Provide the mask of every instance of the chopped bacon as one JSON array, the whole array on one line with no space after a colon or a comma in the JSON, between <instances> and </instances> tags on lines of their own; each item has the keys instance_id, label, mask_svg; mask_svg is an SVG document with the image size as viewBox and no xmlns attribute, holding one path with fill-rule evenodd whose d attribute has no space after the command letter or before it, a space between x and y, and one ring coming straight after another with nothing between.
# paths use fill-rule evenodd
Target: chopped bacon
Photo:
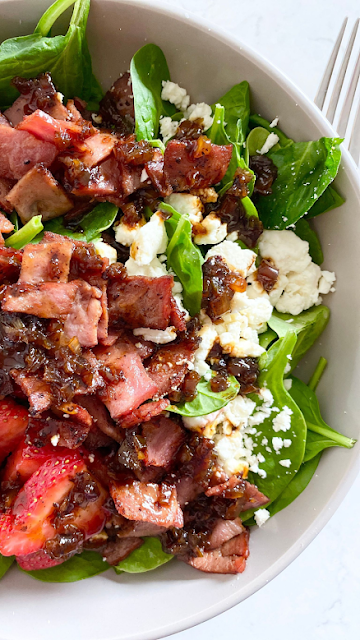
<instances>
[{"instance_id":1,"label":"chopped bacon","mask_svg":"<svg viewBox=\"0 0 360 640\"><path fill-rule=\"evenodd\" d=\"M237 488L240 485L244 485L244 481L242 480L241 476L237 476L233 475L233 476L224 482L221 483L214 486L209 487L205 493L207 497L216 496L231 497L226 494L230 494L232 490Z\"/></svg>"},{"instance_id":2,"label":"chopped bacon","mask_svg":"<svg viewBox=\"0 0 360 640\"><path fill-rule=\"evenodd\" d=\"M45 167L49 167L53 162L57 154L57 150L54 144L37 139L35 136L25 131L21 131L0 123L0 145L1 149L0 162L0 178L19 179L23 176L36 165L41 164Z\"/></svg>"},{"instance_id":3,"label":"chopped bacon","mask_svg":"<svg viewBox=\"0 0 360 640\"><path fill-rule=\"evenodd\" d=\"M125 517L131 520L148 522L167 527L183 527L183 514L177 499L175 487L165 484L143 483L135 480L132 484L122 485L113 483L110 488L110 492L118 512Z\"/></svg>"},{"instance_id":4,"label":"chopped bacon","mask_svg":"<svg viewBox=\"0 0 360 640\"><path fill-rule=\"evenodd\" d=\"M17 183L7 195L7 200L17 212L21 220L24 224L36 215L42 215L43 222L62 215L73 209L73 204L71 200L67 195L62 187L55 179L49 170L42 166L35 166L28 171Z\"/></svg>"},{"instance_id":5,"label":"chopped bacon","mask_svg":"<svg viewBox=\"0 0 360 640\"><path fill-rule=\"evenodd\" d=\"M30 419L27 435L27 439L39 447L46 447L54 442L53 437L55 437L56 446L65 447L68 449L76 449L85 441L90 431L90 424L84 424L84 422L77 419L77 415L71 416L67 419L61 419L55 418L49 413L42 416Z\"/></svg>"},{"instance_id":6,"label":"chopped bacon","mask_svg":"<svg viewBox=\"0 0 360 640\"><path fill-rule=\"evenodd\" d=\"M51 385L43 380L36 374L30 374L25 371L14 369L10 372L12 377L20 387L27 397L30 405L30 413L33 415L48 410L51 406L53 399Z\"/></svg>"},{"instance_id":7,"label":"chopped bacon","mask_svg":"<svg viewBox=\"0 0 360 640\"><path fill-rule=\"evenodd\" d=\"M106 283L103 283L100 288L102 293L100 303L101 301L101 311L102 311L98 326L97 335L98 341L102 344L107 341L108 337L108 326L109 320L108 313L107 294L107 290Z\"/></svg>"},{"instance_id":8,"label":"chopped bacon","mask_svg":"<svg viewBox=\"0 0 360 640\"><path fill-rule=\"evenodd\" d=\"M21 267L22 254L20 251L10 248L5 247L0 245L0 284L5 284L12 283L16 282L19 276Z\"/></svg>"},{"instance_id":9,"label":"chopped bacon","mask_svg":"<svg viewBox=\"0 0 360 640\"><path fill-rule=\"evenodd\" d=\"M110 325L112 325L121 320L125 321L131 328L144 327L163 330L169 326L172 304L171 306L173 276L163 276L155 278L148 278L144 276L127 276L123 274L112 279L113 272L110 268L109 273L108 297Z\"/></svg>"},{"instance_id":10,"label":"chopped bacon","mask_svg":"<svg viewBox=\"0 0 360 640\"><path fill-rule=\"evenodd\" d=\"M12 205L8 202L7 197L8 194L11 190L14 184L13 181L4 178L0 178L0 208L7 213L11 213L12 209Z\"/></svg>"},{"instance_id":11,"label":"chopped bacon","mask_svg":"<svg viewBox=\"0 0 360 640\"><path fill-rule=\"evenodd\" d=\"M120 443L123 441L123 434L119 431L121 431L115 424L111 418L104 404L95 397L93 396L84 396L79 401L80 404L88 410L92 417L93 424L107 436Z\"/></svg>"},{"instance_id":12,"label":"chopped bacon","mask_svg":"<svg viewBox=\"0 0 360 640\"><path fill-rule=\"evenodd\" d=\"M33 79L27 79L19 77L13 78L12 83L21 94L15 101L11 107L4 113L13 126L19 124L22 119L37 109L41 109L53 117L59 120L66 120L69 114L65 106L62 104L60 95L56 90L53 84L49 73L44 73Z\"/></svg>"},{"instance_id":13,"label":"chopped bacon","mask_svg":"<svg viewBox=\"0 0 360 640\"><path fill-rule=\"evenodd\" d=\"M198 344L189 340L184 340L180 342L163 346L152 356L148 364L147 369L148 374L158 387L158 395L163 396L178 388L182 382L189 368L189 364L193 359L194 352Z\"/></svg>"},{"instance_id":14,"label":"chopped bacon","mask_svg":"<svg viewBox=\"0 0 360 640\"><path fill-rule=\"evenodd\" d=\"M242 504L241 511L246 511L246 510L260 507L268 503L270 499L260 492L256 486L249 483L249 482L245 481L245 491L244 496L242 500Z\"/></svg>"},{"instance_id":15,"label":"chopped bacon","mask_svg":"<svg viewBox=\"0 0 360 640\"><path fill-rule=\"evenodd\" d=\"M249 554L248 547L248 543L249 533L246 531L226 542L219 548L209 551L205 551L201 557L190 558L185 561L195 568L204 572L227 574L234 574L241 573L245 570L246 564L246 560Z\"/></svg>"},{"instance_id":16,"label":"chopped bacon","mask_svg":"<svg viewBox=\"0 0 360 640\"><path fill-rule=\"evenodd\" d=\"M100 109L99 113L104 124L109 125L113 125L121 133L128 133L133 131L135 122L134 103L132 87L130 73L125 73L120 76L106 93L100 103Z\"/></svg>"},{"instance_id":17,"label":"chopped bacon","mask_svg":"<svg viewBox=\"0 0 360 640\"><path fill-rule=\"evenodd\" d=\"M187 191L193 188L201 189L209 187L221 181L227 170L232 154L232 145L216 145L211 143L205 139L208 143L201 146L199 141L202 141L204 137L202 136L196 140L171 140L166 147L164 158L164 171L166 180L170 183L174 191Z\"/></svg>"},{"instance_id":18,"label":"chopped bacon","mask_svg":"<svg viewBox=\"0 0 360 640\"><path fill-rule=\"evenodd\" d=\"M180 425L172 420L163 416L161 416L143 425L142 430L142 434L145 439L144 461L145 465L151 465L157 467L162 467L167 468L175 458L177 452L185 439L185 435L184 431Z\"/></svg>"},{"instance_id":19,"label":"chopped bacon","mask_svg":"<svg viewBox=\"0 0 360 640\"><path fill-rule=\"evenodd\" d=\"M70 242L64 242L55 240L53 241L37 244L28 244L24 248L19 282L33 284L37 284L45 282L58 282L67 283L70 269L70 262L73 250L73 244Z\"/></svg>"},{"instance_id":20,"label":"chopped bacon","mask_svg":"<svg viewBox=\"0 0 360 640\"><path fill-rule=\"evenodd\" d=\"M9 233L14 230L14 226L8 218L0 212L0 233Z\"/></svg>"},{"instance_id":21,"label":"chopped bacon","mask_svg":"<svg viewBox=\"0 0 360 640\"><path fill-rule=\"evenodd\" d=\"M148 175L155 189L159 192L161 196L165 197L170 195L172 191L172 187L171 186L164 171L164 157L161 151L156 149L152 160L146 163L145 168Z\"/></svg>"},{"instance_id":22,"label":"chopped bacon","mask_svg":"<svg viewBox=\"0 0 360 640\"><path fill-rule=\"evenodd\" d=\"M214 549L220 547L225 543L244 532L245 530L239 517L232 520L226 520L219 518L216 523L212 531L209 539L210 549Z\"/></svg>"},{"instance_id":23,"label":"chopped bacon","mask_svg":"<svg viewBox=\"0 0 360 640\"><path fill-rule=\"evenodd\" d=\"M58 120L38 108L37 110L30 115L24 118L17 126L17 130L26 131L42 141L52 144L60 150L69 145L80 137L82 133L82 127L74 123L63 120Z\"/></svg>"},{"instance_id":24,"label":"chopped bacon","mask_svg":"<svg viewBox=\"0 0 360 640\"><path fill-rule=\"evenodd\" d=\"M136 425L142 423L146 422L150 420L154 417L162 413L162 411L166 410L170 403L168 399L162 399L155 401L147 402L143 404L139 407L128 413L120 418L119 423L122 428L128 428Z\"/></svg>"},{"instance_id":25,"label":"chopped bacon","mask_svg":"<svg viewBox=\"0 0 360 640\"><path fill-rule=\"evenodd\" d=\"M186 329L185 313L181 310L176 302L175 298L172 297L171 301L171 305L170 324L175 327L176 331L185 331Z\"/></svg>"},{"instance_id":26,"label":"chopped bacon","mask_svg":"<svg viewBox=\"0 0 360 640\"><path fill-rule=\"evenodd\" d=\"M126 537L124 538L118 538L114 541L108 542L102 552L102 554L106 561L111 565L116 565L127 557L133 551L143 545L143 541L138 537Z\"/></svg>"},{"instance_id":27,"label":"chopped bacon","mask_svg":"<svg viewBox=\"0 0 360 640\"><path fill-rule=\"evenodd\" d=\"M71 309L66 318L64 325L64 332L65 338L69 341L75 336L81 345L87 347L93 347L98 344L98 327L101 316L103 312L100 300L102 296L101 292L98 288L90 286L86 281L74 281L68 284L78 283L73 303Z\"/></svg>"},{"instance_id":28,"label":"chopped bacon","mask_svg":"<svg viewBox=\"0 0 360 640\"><path fill-rule=\"evenodd\" d=\"M117 141L116 137L114 135L107 133L97 133L94 135L89 137L84 141L75 146L75 150L79 149L77 156L82 163L87 167L91 168L105 160L112 152Z\"/></svg>"}]
</instances>

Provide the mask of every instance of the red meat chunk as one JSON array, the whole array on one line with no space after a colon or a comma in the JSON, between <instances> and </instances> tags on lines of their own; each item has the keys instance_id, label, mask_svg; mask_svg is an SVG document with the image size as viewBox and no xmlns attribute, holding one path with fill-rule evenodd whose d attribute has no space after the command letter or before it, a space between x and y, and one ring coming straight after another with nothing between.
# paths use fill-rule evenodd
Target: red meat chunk
<instances>
[{"instance_id":1,"label":"red meat chunk","mask_svg":"<svg viewBox=\"0 0 360 640\"><path fill-rule=\"evenodd\" d=\"M67 283L70 269L70 262L73 250L73 244L69 242L56 241L37 244L29 244L24 248L19 282L33 284L37 284L45 282L58 282Z\"/></svg>"},{"instance_id":2,"label":"red meat chunk","mask_svg":"<svg viewBox=\"0 0 360 640\"><path fill-rule=\"evenodd\" d=\"M174 191L187 191L193 188L207 188L221 181L227 171L232 155L232 145L217 145L213 144L202 136L196 140L171 140L166 147L164 158L164 170L165 178L172 187Z\"/></svg>"},{"instance_id":3,"label":"red meat chunk","mask_svg":"<svg viewBox=\"0 0 360 640\"><path fill-rule=\"evenodd\" d=\"M128 519L147 522L166 527L183 527L183 514L177 499L175 488L165 484L157 484L135 481L131 484L127 485L112 484L110 490L111 495L114 501L118 513Z\"/></svg>"},{"instance_id":4,"label":"red meat chunk","mask_svg":"<svg viewBox=\"0 0 360 640\"><path fill-rule=\"evenodd\" d=\"M158 395L163 396L178 388L183 380L193 359L193 355L197 344L189 340L183 340L182 342L167 345L160 348L151 358L147 367L148 374L158 387Z\"/></svg>"},{"instance_id":5,"label":"red meat chunk","mask_svg":"<svg viewBox=\"0 0 360 640\"><path fill-rule=\"evenodd\" d=\"M57 154L57 150L54 144L40 140L26 131L21 131L0 123L0 146L1 150L0 159L0 177L5 178L18 180L36 165L41 164L45 167L49 167L53 162Z\"/></svg>"}]
</instances>

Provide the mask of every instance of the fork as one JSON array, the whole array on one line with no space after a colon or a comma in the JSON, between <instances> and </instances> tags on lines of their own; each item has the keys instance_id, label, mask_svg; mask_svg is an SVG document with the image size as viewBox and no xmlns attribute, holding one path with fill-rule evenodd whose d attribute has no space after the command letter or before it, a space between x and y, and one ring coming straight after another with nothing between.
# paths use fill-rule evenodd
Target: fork
<instances>
[{"instance_id":1,"label":"fork","mask_svg":"<svg viewBox=\"0 0 360 640\"><path fill-rule=\"evenodd\" d=\"M359 83L360 71L360 51L359 51L356 62L345 97L338 121L337 130L340 137L345 137L347 130L353 105L356 110L356 114L353 123L351 132L349 132L349 151L357 164L359 163L360 155L360 100L356 100L356 91ZM359 19L357 19L351 33L340 68L336 77L326 113L327 118L332 125L334 121L340 97L345 92L344 81L348 67L350 58L353 51L359 24ZM314 101L317 106L323 111L331 80L334 75L334 71L338 58L340 61L339 51L343 40L348 18L346 17L342 25L316 96ZM358 102L357 108L355 102Z\"/></svg>"}]
</instances>

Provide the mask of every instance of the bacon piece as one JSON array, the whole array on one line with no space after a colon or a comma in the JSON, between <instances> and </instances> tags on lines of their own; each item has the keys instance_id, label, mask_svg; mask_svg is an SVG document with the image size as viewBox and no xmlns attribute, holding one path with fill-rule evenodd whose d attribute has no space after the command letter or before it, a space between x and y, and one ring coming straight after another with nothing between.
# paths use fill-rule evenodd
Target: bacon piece
<instances>
[{"instance_id":1,"label":"bacon piece","mask_svg":"<svg viewBox=\"0 0 360 640\"><path fill-rule=\"evenodd\" d=\"M124 275L118 279L112 279L110 270L108 290L109 320L111 325L120 320L125 321L131 328L144 327L163 330L167 328L170 320L173 276L163 276L156 278L149 278L142 276L128 276Z\"/></svg>"},{"instance_id":2,"label":"bacon piece","mask_svg":"<svg viewBox=\"0 0 360 640\"><path fill-rule=\"evenodd\" d=\"M178 343L166 345L160 348L151 358L148 364L147 369L148 374L158 387L158 395L163 396L178 388L182 382L189 368L189 364L193 359L193 354L197 347L196 343L189 340L184 340Z\"/></svg>"},{"instance_id":3,"label":"bacon piece","mask_svg":"<svg viewBox=\"0 0 360 640\"><path fill-rule=\"evenodd\" d=\"M14 226L8 218L0 212L0 233L9 233L14 230Z\"/></svg>"},{"instance_id":4,"label":"bacon piece","mask_svg":"<svg viewBox=\"0 0 360 640\"><path fill-rule=\"evenodd\" d=\"M210 549L214 549L219 547L233 538L239 535L245 531L245 529L239 517L232 520L226 520L219 518L216 523L212 531L209 539Z\"/></svg>"},{"instance_id":5,"label":"bacon piece","mask_svg":"<svg viewBox=\"0 0 360 640\"><path fill-rule=\"evenodd\" d=\"M6 110L5 115L14 127L26 116L38 109L42 110L58 120L66 120L69 114L65 106L62 104L60 95L53 84L49 73L44 73L33 79L28 79L17 77L13 78L12 83L21 94L15 101L10 108Z\"/></svg>"},{"instance_id":6,"label":"bacon piece","mask_svg":"<svg viewBox=\"0 0 360 640\"><path fill-rule=\"evenodd\" d=\"M107 384L105 390L100 392L101 398L108 409L113 419L118 419L123 415L132 411L145 401L153 397L157 390L157 386L146 373L139 356L133 348L126 344L119 343L107 348L103 347L96 350L96 356L103 366L111 369L116 380Z\"/></svg>"},{"instance_id":7,"label":"bacon piece","mask_svg":"<svg viewBox=\"0 0 360 640\"><path fill-rule=\"evenodd\" d=\"M105 160L112 152L117 141L116 137L108 133L97 133L94 135L89 137L84 141L78 143L75 147L76 151L78 148L79 153L78 158L85 166L91 168Z\"/></svg>"},{"instance_id":8,"label":"bacon piece","mask_svg":"<svg viewBox=\"0 0 360 640\"><path fill-rule=\"evenodd\" d=\"M134 103L130 73L127 72L121 75L114 83L101 100L99 113L104 124L109 125L113 125L121 133L128 133L133 131L135 122Z\"/></svg>"},{"instance_id":9,"label":"bacon piece","mask_svg":"<svg viewBox=\"0 0 360 640\"><path fill-rule=\"evenodd\" d=\"M26 131L42 141L52 144L59 149L62 149L78 139L82 133L82 127L72 122L61 120L57 120L38 108L37 110L23 119L17 126L17 130Z\"/></svg>"},{"instance_id":10,"label":"bacon piece","mask_svg":"<svg viewBox=\"0 0 360 640\"><path fill-rule=\"evenodd\" d=\"M143 425L142 430L142 434L145 439L146 448L144 452L145 456L144 461L145 465L151 465L157 467L169 467L180 447L185 442L185 432L179 424L168 418L161 416Z\"/></svg>"},{"instance_id":11,"label":"bacon piece","mask_svg":"<svg viewBox=\"0 0 360 640\"><path fill-rule=\"evenodd\" d=\"M270 499L260 492L256 486L249 483L249 482L245 481L245 491L244 496L242 500L241 512L251 509L260 507L268 503Z\"/></svg>"},{"instance_id":12,"label":"bacon piece","mask_svg":"<svg viewBox=\"0 0 360 640\"><path fill-rule=\"evenodd\" d=\"M153 537L157 536L166 531L166 527L161 526L146 522L125 520L124 518L124 523L121 527L117 534L120 537Z\"/></svg>"},{"instance_id":13,"label":"bacon piece","mask_svg":"<svg viewBox=\"0 0 360 640\"><path fill-rule=\"evenodd\" d=\"M166 410L170 403L168 399L162 399L157 401L147 402L131 412L123 416L119 421L119 425L123 428L128 428L136 425L142 423L146 422L150 420L154 417L158 415L163 411Z\"/></svg>"},{"instance_id":14,"label":"bacon piece","mask_svg":"<svg viewBox=\"0 0 360 640\"><path fill-rule=\"evenodd\" d=\"M14 249L5 247L0 245L0 284L4 284L16 282L18 278L20 273L22 256L22 252L18 251Z\"/></svg>"},{"instance_id":15,"label":"bacon piece","mask_svg":"<svg viewBox=\"0 0 360 640\"><path fill-rule=\"evenodd\" d=\"M155 149L154 156L151 161L146 163L145 168L148 175L155 189L164 197L169 196L172 192L172 188L164 172L164 156L160 150Z\"/></svg>"},{"instance_id":16,"label":"bacon piece","mask_svg":"<svg viewBox=\"0 0 360 640\"><path fill-rule=\"evenodd\" d=\"M82 406L86 408L92 417L93 423L103 434L120 443L122 442L124 437L119 428L114 424L104 404L95 397L93 396L84 396L78 401Z\"/></svg>"},{"instance_id":17,"label":"bacon piece","mask_svg":"<svg viewBox=\"0 0 360 640\"><path fill-rule=\"evenodd\" d=\"M34 136L27 132L18 130L4 124L0 124L0 145L1 149L0 162L0 177L5 178L18 180L36 165L41 163L45 167L49 167L54 160L57 154L57 149L53 144L39 140Z\"/></svg>"},{"instance_id":18,"label":"bacon piece","mask_svg":"<svg viewBox=\"0 0 360 640\"><path fill-rule=\"evenodd\" d=\"M100 300L102 296L101 292L98 288L90 286L86 281L72 281L78 283L73 303L71 309L66 318L64 325L64 332L65 338L69 341L75 336L79 341L80 345L87 347L93 347L98 344L98 327L101 316L103 312Z\"/></svg>"},{"instance_id":19,"label":"bacon piece","mask_svg":"<svg viewBox=\"0 0 360 640\"><path fill-rule=\"evenodd\" d=\"M244 485L244 482L240 476L233 475L226 481L221 483L214 486L209 487L205 493L207 497L215 496L230 497L226 494L240 485Z\"/></svg>"},{"instance_id":20,"label":"bacon piece","mask_svg":"<svg viewBox=\"0 0 360 640\"><path fill-rule=\"evenodd\" d=\"M40 447L48 446L53 443L52 437L56 436L56 446L63 447L70 449L76 449L85 441L90 431L91 419L87 420L87 424L84 424L85 420L79 420L79 413L66 419L56 419L50 413L43 416L35 418L31 418L29 425L27 436L32 443Z\"/></svg>"},{"instance_id":21,"label":"bacon piece","mask_svg":"<svg viewBox=\"0 0 360 640\"><path fill-rule=\"evenodd\" d=\"M37 284L45 282L56 282L67 283L70 269L70 262L73 250L73 246L72 242L64 242L55 240L53 241L37 244L28 244L24 248L19 282L33 284Z\"/></svg>"},{"instance_id":22,"label":"bacon piece","mask_svg":"<svg viewBox=\"0 0 360 640\"><path fill-rule=\"evenodd\" d=\"M51 282L47 283L33 284L21 283L8 286L5 296L2 303L2 310L11 312L29 313L44 318L60 318L70 313L78 287L77 281L69 283L59 283Z\"/></svg>"},{"instance_id":23,"label":"bacon piece","mask_svg":"<svg viewBox=\"0 0 360 640\"><path fill-rule=\"evenodd\" d=\"M241 573L245 570L246 564L246 560L249 554L248 545L249 533L246 531L226 542L219 548L209 551L205 551L201 557L190 558L185 561L195 568L204 572L226 574L234 574Z\"/></svg>"},{"instance_id":24,"label":"bacon piece","mask_svg":"<svg viewBox=\"0 0 360 640\"><path fill-rule=\"evenodd\" d=\"M98 326L97 337L99 342L102 344L107 340L108 336L108 327L109 319L108 314L107 295L107 291L106 282L100 287L102 292L101 299L101 309L102 311Z\"/></svg>"},{"instance_id":25,"label":"bacon piece","mask_svg":"<svg viewBox=\"0 0 360 640\"><path fill-rule=\"evenodd\" d=\"M14 184L13 181L4 178L0 178L0 205L1 209L8 213L11 213L12 209L12 207L8 201L7 198L8 193L10 192Z\"/></svg>"},{"instance_id":26,"label":"bacon piece","mask_svg":"<svg viewBox=\"0 0 360 640\"><path fill-rule=\"evenodd\" d=\"M202 136L196 140L171 140L166 147L164 158L164 172L166 180L170 183L174 191L187 191L193 188L207 188L221 181L225 175L231 159L232 153L232 145L216 145L212 143ZM204 139L207 144L199 144Z\"/></svg>"},{"instance_id":27,"label":"bacon piece","mask_svg":"<svg viewBox=\"0 0 360 640\"><path fill-rule=\"evenodd\" d=\"M122 485L113 483L110 488L110 492L115 504L118 513L128 519L147 522L167 527L183 527L183 514L177 499L176 493L176 489L166 484L143 483L135 480L132 484L126 485Z\"/></svg>"},{"instance_id":28,"label":"bacon piece","mask_svg":"<svg viewBox=\"0 0 360 640\"><path fill-rule=\"evenodd\" d=\"M43 222L64 214L73 208L73 203L59 183L55 179L49 170L42 166L35 166L26 173L17 183L7 195L7 200L16 210L24 224L36 215L42 215Z\"/></svg>"},{"instance_id":29,"label":"bacon piece","mask_svg":"<svg viewBox=\"0 0 360 640\"><path fill-rule=\"evenodd\" d=\"M175 327L176 331L185 331L186 329L185 313L182 311L180 309L176 302L175 298L172 297L171 302L171 307L170 324Z\"/></svg>"},{"instance_id":30,"label":"bacon piece","mask_svg":"<svg viewBox=\"0 0 360 640\"><path fill-rule=\"evenodd\" d=\"M117 540L108 542L102 552L102 554L106 561L111 565L116 565L130 555L131 552L143 545L143 541L138 537L127 537L125 538L118 538Z\"/></svg>"},{"instance_id":31,"label":"bacon piece","mask_svg":"<svg viewBox=\"0 0 360 640\"><path fill-rule=\"evenodd\" d=\"M27 397L30 405L30 412L33 416L36 413L40 413L47 410L51 407L53 397L50 384L40 379L38 375L34 374L28 374L27 372L16 369L12 369L10 373L12 377L22 390Z\"/></svg>"}]
</instances>

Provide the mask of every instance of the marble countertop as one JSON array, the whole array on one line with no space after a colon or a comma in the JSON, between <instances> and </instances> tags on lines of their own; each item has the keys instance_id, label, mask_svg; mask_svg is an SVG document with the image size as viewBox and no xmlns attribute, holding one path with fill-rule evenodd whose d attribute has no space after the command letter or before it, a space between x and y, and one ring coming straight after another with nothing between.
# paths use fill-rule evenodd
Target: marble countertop
<instances>
[{"instance_id":1,"label":"marble countertop","mask_svg":"<svg viewBox=\"0 0 360 640\"><path fill-rule=\"evenodd\" d=\"M199 626L176 635L176 640L209 640L246 637L256 640L304 640L355 640L360 637L360 555L359 551L360 511L359 507L360 479L359 476L341 506L324 529L306 550L291 565L269 584L246 601L214 619ZM259 0L249 3L238 0L168 0L168 4L183 8L204 17L236 36L268 59L290 78L310 97L314 97L342 22L345 16L349 17L349 30L360 13L358 0L300 0Z\"/></svg>"}]
</instances>

